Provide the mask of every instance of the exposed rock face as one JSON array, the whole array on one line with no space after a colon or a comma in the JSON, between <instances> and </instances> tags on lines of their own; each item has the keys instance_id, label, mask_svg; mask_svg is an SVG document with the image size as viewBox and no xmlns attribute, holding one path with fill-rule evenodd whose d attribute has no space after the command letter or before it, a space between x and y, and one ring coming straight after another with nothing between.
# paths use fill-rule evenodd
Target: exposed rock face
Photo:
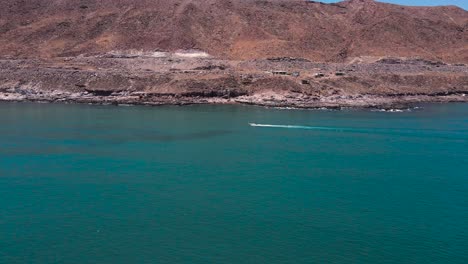
<instances>
[{"instance_id":1,"label":"exposed rock face","mask_svg":"<svg viewBox=\"0 0 468 264\"><path fill-rule=\"evenodd\" d=\"M435 7L408 7L381 3L370 0L351 0L330 4L300 0L35 0L0 0L0 101L59 101L89 103L142 104L240 103L273 106L322 107L398 105L422 101L468 101L468 12L455 6Z\"/></svg>"},{"instance_id":2,"label":"exposed rock face","mask_svg":"<svg viewBox=\"0 0 468 264\"><path fill-rule=\"evenodd\" d=\"M176 58L170 56L163 58L117 58L95 57L47 60L0 60L0 101L34 101L121 104L147 104L152 105L171 104L224 103L238 103L282 107L358 107L405 106L410 103L425 101L435 101L446 102L453 101L464 102L468 101L468 67L461 65L450 65L421 60L388 59L373 63L348 64L342 63L317 63L296 59L233 61L213 59Z\"/></svg>"},{"instance_id":3,"label":"exposed rock face","mask_svg":"<svg viewBox=\"0 0 468 264\"><path fill-rule=\"evenodd\" d=\"M331 4L300 0L135 0L0 0L0 56L27 57L31 58L42 57L73 56L81 54L100 54L115 50L126 50L133 49L151 51L157 50L170 51L193 49L204 51L219 58L239 60L276 57L296 57L325 62L343 62L359 56L377 56L416 57L449 62L468 63L468 12L455 6L433 7L410 7L387 4L366 0L352 0Z\"/></svg>"}]
</instances>

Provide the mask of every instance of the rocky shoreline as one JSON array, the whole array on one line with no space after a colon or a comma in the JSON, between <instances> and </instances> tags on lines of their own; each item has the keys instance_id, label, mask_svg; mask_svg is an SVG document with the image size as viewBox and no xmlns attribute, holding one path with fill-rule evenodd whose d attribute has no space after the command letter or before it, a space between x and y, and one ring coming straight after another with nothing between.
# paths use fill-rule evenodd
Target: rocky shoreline
<instances>
[{"instance_id":1,"label":"rocky shoreline","mask_svg":"<svg viewBox=\"0 0 468 264\"><path fill-rule=\"evenodd\" d=\"M439 96L423 95L389 97L379 96L333 97L328 97L315 101L311 101L300 98L289 98L289 96L277 96L273 99L269 96L256 95L252 96L242 96L234 99L216 98L190 97L162 96L153 97L149 100L142 99L140 96L132 95L117 95L106 97L94 96L87 93L65 93L61 92L43 93L35 96L1 92L0 95L0 101L9 102L27 102L50 103L71 103L84 104L107 105L142 105L153 106L174 105L217 104L235 104L260 106L277 108L328 109L359 108L398 109L406 109L422 103L439 103L462 102L468 102L468 97L464 94L456 94Z\"/></svg>"},{"instance_id":2,"label":"rocky shoreline","mask_svg":"<svg viewBox=\"0 0 468 264\"><path fill-rule=\"evenodd\" d=\"M468 66L460 64L454 65L417 59L402 59L392 58L359 60L349 63L319 63L297 58L273 58L261 60L241 61L231 61L208 58L185 57L172 54L158 54L158 56L121 56L109 55L101 56L34 60L22 59L0 59L0 101L62 102L73 103L126 105L177 105L200 104L244 104L274 107L313 108L330 108L337 109L345 107L370 108L404 108L422 102L468 102Z\"/></svg>"}]
</instances>

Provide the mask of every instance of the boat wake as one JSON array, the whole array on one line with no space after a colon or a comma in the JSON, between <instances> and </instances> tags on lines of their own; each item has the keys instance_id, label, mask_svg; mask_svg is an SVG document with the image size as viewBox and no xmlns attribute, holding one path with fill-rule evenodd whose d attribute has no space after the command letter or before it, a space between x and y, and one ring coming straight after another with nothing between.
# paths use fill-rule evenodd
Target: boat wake
<instances>
[{"instance_id":1,"label":"boat wake","mask_svg":"<svg viewBox=\"0 0 468 264\"><path fill-rule=\"evenodd\" d=\"M254 127L258 127L277 128L296 129L315 130L337 131L343 131L343 129L328 127L322 127L308 126L288 125L279 125L265 124L249 123L250 126Z\"/></svg>"},{"instance_id":2,"label":"boat wake","mask_svg":"<svg viewBox=\"0 0 468 264\"><path fill-rule=\"evenodd\" d=\"M453 139L462 139L466 140L466 131L433 130L429 129L415 129L381 128L354 128L332 127L309 126L291 125L278 125L268 124L248 123L252 127L271 128L294 129L322 131L339 132L350 133L373 134L401 135L403 136L426 137L444 138Z\"/></svg>"}]
</instances>

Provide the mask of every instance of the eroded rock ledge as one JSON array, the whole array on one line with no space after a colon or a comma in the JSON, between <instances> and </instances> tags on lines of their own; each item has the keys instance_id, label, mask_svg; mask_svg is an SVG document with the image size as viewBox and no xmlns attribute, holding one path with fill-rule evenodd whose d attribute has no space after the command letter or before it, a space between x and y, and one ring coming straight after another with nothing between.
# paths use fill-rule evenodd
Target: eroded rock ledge
<instances>
[{"instance_id":1,"label":"eroded rock ledge","mask_svg":"<svg viewBox=\"0 0 468 264\"><path fill-rule=\"evenodd\" d=\"M402 107L419 102L468 102L468 66L461 64L454 65L417 59L385 58L372 61L337 64L316 63L300 58L272 58L263 60L237 61L218 60L213 58L197 58L170 56L153 57L125 57L105 56L51 59L47 60L0 60L0 101L13 101L70 102L82 103L107 104L183 105L188 104L248 104L278 107L292 107L309 108L328 107L332 108L347 107Z\"/></svg>"}]
</instances>

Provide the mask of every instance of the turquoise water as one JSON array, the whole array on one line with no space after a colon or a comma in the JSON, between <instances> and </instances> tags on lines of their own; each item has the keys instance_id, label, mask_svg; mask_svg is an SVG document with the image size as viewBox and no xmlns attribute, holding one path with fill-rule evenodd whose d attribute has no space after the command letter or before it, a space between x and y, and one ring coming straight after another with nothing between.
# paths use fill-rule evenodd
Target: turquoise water
<instances>
[{"instance_id":1,"label":"turquoise water","mask_svg":"<svg viewBox=\"0 0 468 264\"><path fill-rule=\"evenodd\" d=\"M0 263L461 263L468 263L468 104L427 105L417 111L396 113L349 110L344 111L279 110L239 106L127 107L48 104L27 104L1 103L0 108Z\"/></svg>"}]
</instances>

